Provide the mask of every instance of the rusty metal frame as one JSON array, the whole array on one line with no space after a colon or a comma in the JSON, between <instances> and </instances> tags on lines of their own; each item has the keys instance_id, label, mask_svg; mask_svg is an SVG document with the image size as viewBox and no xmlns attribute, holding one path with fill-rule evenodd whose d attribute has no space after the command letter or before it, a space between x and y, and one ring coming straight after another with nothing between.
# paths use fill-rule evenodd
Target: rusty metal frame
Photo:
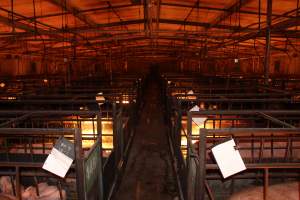
<instances>
[{"instance_id":1,"label":"rusty metal frame","mask_svg":"<svg viewBox=\"0 0 300 200\"><path fill-rule=\"evenodd\" d=\"M15 128L0 128L0 135L7 134L11 136L14 135L18 136L19 135L25 135L29 136L32 135L36 137L40 137L42 135L52 135L58 138L62 135L67 135L72 136L75 140L75 165L73 165L73 169L74 167L76 172L76 177L77 191L78 199L84 199L84 181L83 161L82 163L83 155L81 140L81 131L78 129L37 129ZM20 182L20 174L21 176L20 168L40 168L44 163L34 163L28 162L30 163L16 162L0 162L0 167L12 167L16 169L15 176L16 174L16 185L17 197L19 198L21 197ZM33 175L36 176L35 172Z\"/></svg>"}]
</instances>

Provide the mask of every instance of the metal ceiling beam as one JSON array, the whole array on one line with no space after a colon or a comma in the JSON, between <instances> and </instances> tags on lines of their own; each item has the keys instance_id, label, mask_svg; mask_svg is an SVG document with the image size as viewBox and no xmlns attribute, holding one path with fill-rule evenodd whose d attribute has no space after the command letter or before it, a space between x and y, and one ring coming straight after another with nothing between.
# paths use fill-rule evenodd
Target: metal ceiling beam
<instances>
[{"instance_id":1,"label":"metal ceiling beam","mask_svg":"<svg viewBox=\"0 0 300 200\"><path fill-rule=\"evenodd\" d=\"M195 7L196 8L197 7L198 9L199 5L199 0L197 0L194 5L190 10L186 17L184 18L184 22L186 22L192 13Z\"/></svg>"},{"instance_id":2,"label":"metal ceiling beam","mask_svg":"<svg viewBox=\"0 0 300 200\"><path fill-rule=\"evenodd\" d=\"M86 15L82 13L81 12L78 8L75 7L68 3L68 1L58 0L48 0L52 3L62 8L66 11L70 12L74 16L86 24L90 26L93 26L97 24L96 22L95 22Z\"/></svg>"},{"instance_id":3,"label":"metal ceiling beam","mask_svg":"<svg viewBox=\"0 0 300 200\"><path fill-rule=\"evenodd\" d=\"M127 35L143 33L141 32L143 31L138 29L126 31L128 30L99 30L98 28L90 27L81 27L78 29L71 29L71 31L73 31L77 33L84 33L93 32L106 34L109 33L113 33L114 36L119 35ZM204 36L202 37L207 36L207 32L191 31L187 31L165 30L157 30L159 31L155 31L155 33L184 35L199 37ZM273 30L272 33L272 37L281 38L286 38L284 37L293 38L299 38L300 36L300 30L283 30L277 29L279 30ZM6 40L10 38L11 37L17 37L20 39L26 40L28 37L29 41L33 35L34 36L35 35L29 32L7 32L5 33L0 33L0 37L2 40ZM211 34L210 39L228 39L230 38L234 40L237 40L241 38L239 34L238 36L232 35L224 35L223 33L223 36L216 36L212 35ZM51 35L56 34L63 33L63 30L55 31L46 31L42 32L45 35ZM101 39L101 36L97 36L95 37L90 37L88 38L92 40L97 39ZM253 31L256 33L257 28L252 30L247 31L245 32ZM258 37L262 37L262 34L259 34ZM48 39L44 39L45 42ZM56 40L59 41L61 40Z\"/></svg>"},{"instance_id":4,"label":"metal ceiling beam","mask_svg":"<svg viewBox=\"0 0 300 200\"><path fill-rule=\"evenodd\" d=\"M108 40L102 41L97 41L91 42L92 45L96 45L99 49L99 51L105 51L111 48L122 48L122 45L129 45L131 41L132 42L142 41L149 42L151 39L148 37L143 36L145 35L137 35L139 36L134 36L129 38L123 37L125 38L119 38L117 41L114 37ZM163 44L163 40L185 41L187 39L184 37L179 38L174 36L172 37L162 36L158 38L158 39L162 40L159 44L159 45ZM201 40L197 40L192 38L187 40L190 41L194 44L192 45L191 46L190 44L188 49L194 51L199 49L201 45L193 45L196 44L196 43L200 44ZM67 47L62 47L52 48L52 51L56 51L60 49L72 48L72 46L65 46ZM210 44L221 44L221 42L211 41ZM176 47L170 46L171 50L173 48L174 51L176 51ZM250 46L248 45L241 45L241 47L245 47L246 48ZM140 43L135 46L141 47L142 43ZM176 45L182 45L185 43L176 43ZM78 43L77 46L82 46L82 44Z\"/></svg>"},{"instance_id":5,"label":"metal ceiling beam","mask_svg":"<svg viewBox=\"0 0 300 200\"><path fill-rule=\"evenodd\" d=\"M57 38L59 42L60 41L68 41L68 39L65 39L63 35L59 35L58 33L63 33L66 31L60 29L38 21L37 22L36 18L30 19L28 19L24 16L14 12L8 10L4 8L0 7L0 10L16 16L19 18L22 18L30 21L35 23L46 27L52 29L52 30L46 29L48 30L42 29L37 27L22 23L23 22L13 21L13 22L9 19L2 16L0 17L0 21L5 24L9 26L13 26L20 29L25 30L28 32L17 35L13 35L12 37L5 38L9 41L17 39L16 38L16 36L22 36L27 35L31 36L36 35L36 33L37 31L39 35L48 35L53 38ZM78 36L84 40L86 40L84 37L79 34L77 34ZM52 32L56 32L56 34L52 34ZM19 33L17 32L13 32L17 34ZM71 32L75 34L77 33ZM0 39L5 39L3 38L2 38Z\"/></svg>"},{"instance_id":6,"label":"metal ceiling beam","mask_svg":"<svg viewBox=\"0 0 300 200\"><path fill-rule=\"evenodd\" d=\"M78 33L82 33L92 31L96 31L100 29L98 28L109 27L114 27L127 25L140 24L145 23L145 19L138 19L136 20L120 21L102 24L99 24L95 26L91 27L84 26L64 29L64 31L73 31ZM160 18L159 22L161 23L168 24L174 24L181 25L185 24L186 25L193 26L208 27L210 23L206 23L191 21L187 21L185 22L181 20L168 19L164 19ZM232 30L239 30L241 27L229 25L224 25L221 24L213 26L213 28L223 29ZM252 28L242 27L242 31L246 32L258 30ZM156 20L152 21L156 23ZM57 32L51 32L54 34Z\"/></svg>"},{"instance_id":7,"label":"metal ceiling beam","mask_svg":"<svg viewBox=\"0 0 300 200\"><path fill-rule=\"evenodd\" d=\"M121 22L123 21L123 20L119 14L109 1L105 2L108 4L109 8L110 9L111 9L114 14L118 17ZM128 29L128 27L126 26L127 31Z\"/></svg>"},{"instance_id":8,"label":"metal ceiling beam","mask_svg":"<svg viewBox=\"0 0 300 200\"><path fill-rule=\"evenodd\" d=\"M199 7L197 7L197 9L213 11L225 12L229 12L231 11L225 8L211 7L209 6L199 5ZM192 8L196 5L192 4L194 5L183 4L173 3L162 2L161 5L163 6L167 6L181 8ZM240 10L241 15L242 14L246 14L255 15L257 16L259 13L255 11L245 10ZM286 14L277 14L273 13L272 16L276 17L289 18L295 18L295 16L291 16ZM262 15L266 16L268 14L265 12L261 12L261 16Z\"/></svg>"},{"instance_id":9,"label":"metal ceiling beam","mask_svg":"<svg viewBox=\"0 0 300 200\"><path fill-rule=\"evenodd\" d=\"M212 21L210 22L212 28L215 25L219 24L223 21L230 17L232 15L240 10L241 8L242 7L248 3L252 1L253 0L237 0L236 3L235 3L225 10L227 11L223 13L218 16Z\"/></svg>"},{"instance_id":10,"label":"metal ceiling beam","mask_svg":"<svg viewBox=\"0 0 300 200\"><path fill-rule=\"evenodd\" d=\"M89 26L95 26L98 24L94 22L94 21L84 14L80 12L81 11L77 8L68 3L68 1L58 0L47 0L56 5L60 7L66 11L67 11L73 14L73 16L77 18ZM83 40L86 41L86 46L87 46L91 49L96 51L96 48L90 44L89 40L86 37L79 34L71 31L69 30L64 29L63 31L66 31L71 33L74 34L74 40L76 40L76 36L77 36Z\"/></svg>"},{"instance_id":11,"label":"metal ceiling beam","mask_svg":"<svg viewBox=\"0 0 300 200\"><path fill-rule=\"evenodd\" d=\"M209 27L221 29L235 30L239 30L240 28L239 26L225 25L220 24L216 24L212 26L211 27L210 23L205 23L193 21L186 21L170 19L160 19L160 23L173 24L183 25L196 26L208 28ZM242 29L245 31L252 31L255 29L247 28Z\"/></svg>"},{"instance_id":12,"label":"metal ceiling beam","mask_svg":"<svg viewBox=\"0 0 300 200\"><path fill-rule=\"evenodd\" d=\"M22 37L22 34L29 34L32 36L36 34L36 30L40 36L46 33L51 32L51 31L32 26L31 25L20 22L15 22L17 21L12 22L12 21L10 18L4 17L0 15L0 23L4 24L8 26L13 26L18 29L24 30L27 32L23 33L13 32L21 35ZM16 37L12 36L10 36L6 38L1 38L2 40L6 39L10 41L10 40L14 39L15 41ZM52 35L53 38L61 39L64 37L57 34L56 35Z\"/></svg>"},{"instance_id":13,"label":"metal ceiling beam","mask_svg":"<svg viewBox=\"0 0 300 200\"><path fill-rule=\"evenodd\" d=\"M255 39L259 37L265 36L266 32L266 27L259 30L255 30L252 32L239 36L239 39L237 40L232 40L226 41L221 45L213 46L209 48L209 50L213 50L230 45L232 45L243 42L248 40ZM300 24L300 16L296 16L296 17L288 19L285 20L272 25L272 32L277 34L279 33L283 35L284 35L292 30L287 30L287 29L292 27L299 26ZM285 15L289 15L298 11L300 9L298 8L291 10L284 13L282 14ZM300 32L294 32L293 35L296 35ZM238 31L243 31L243 28L242 28Z\"/></svg>"},{"instance_id":14,"label":"metal ceiling beam","mask_svg":"<svg viewBox=\"0 0 300 200\"><path fill-rule=\"evenodd\" d=\"M91 27L87 27L83 26L81 27L69 28L70 30L79 31L80 33L80 30L86 30L90 29L91 30L96 29L96 30L103 27L114 27L127 25L136 24L140 24L145 22L145 20L143 19L139 19L135 20L121 21L120 21L108 23L105 23L99 24L95 26Z\"/></svg>"},{"instance_id":15,"label":"metal ceiling beam","mask_svg":"<svg viewBox=\"0 0 300 200\"><path fill-rule=\"evenodd\" d=\"M146 41L150 39L149 37L145 37L144 35L134 35L129 37L125 35L124 37L117 36L117 38L114 38L114 37L99 41L98 39L102 39L97 37L94 38L95 40L92 38L89 38L92 45L97 45L98 48L102 48L107 45L112 46L121 46L123 42L124 43L134 41L134 42L139 41L145 40ZM202 42L201 38L189 37L188 39L186 36L182 35L183 36L160 36L156 39L161 40L160 43L164 40L177 41L187 41L187 44L191 47L199 47L202 45L196 45L194 44L199 44ZM209 40L209 44L214 45L219 45L223 43L223 37L219 37L221 38L216 38L210 41ZM240 44L240 47L251 47L254 45L252 44L246 45ZM80 46L84 46L84 43L80 42L77 43L78 48ZM60 48L71 48L71 46L67 47L57 47ZM236 41L239 37L235 37ZM264 43L259 46L264 46ZM229 39L229 37L226 38ZM189 45L192 44L194 45Z\"/></svg>"},{"instance_id":16,"label":"metal ceiling beam","mask_svg":"<svg viewBox=\"0 0 300 200\"><path fill-rule=\"evenodd\" d=\"M14 26L16 28L24 30L28 32L34 33L35 32L35 28L34 27L21 22L15 22L13 23L11 19L4 17L0 15L0 23L4 24L8 26ZM43 31L41 30L39 29L39 31Z\"/></svg>"},{"instance_id":17,"label":"metal ceiling beam","mask_svg":"<svg viewBox=\"0 0 300 200\"><path fill-rule=\"evenodd\" d=\"M60 33L68 32L72 33L77 34L91 30L97 31L102 27L107 27L122 26L126 25L135 24L145 23L146 20L142 19L138 20L134 20L126 21L121 20L118 22L103 24L98 25L96 24L80 27L68 28L56 30L51 30L39 28L40 34L47 34L52 35L59 36ZM174 24L181 25L183 24L191 26L210 27L222 29L234 30L238 30L242 29L241 31L246 33L250 32L250 34L246 34L243 36L260 37L265 34L266 30L263 29L261 33L257 34L257 30L255 29L243 28L236 26L217 24L211 25L208 23L203 23L195 21L186 21L170 19L154 19L150 22L156 22L168 24ZM291 19L275 24L273 28L272 34L279 33L283 30L300 24L299 18L291 18ZM22 29L28 32L24 33L30 35L35 32L34 27L29 24L24 23L20 22L14 22L14 27ZM11 19L3 17L0 17L0 21L5 24L12 26ZM238 40L235 35L230 38L230 42L234 42ZM85 47L89 46L83 41L78 44ZM158 37L158 39L167 39L169 38ZM93 39L89 37L89 40L93 41ZM114 40L112 36L111 38L112 42ZM225 13L229 13L228 9ZM298 32L294 33L294 34L298 35ZM50 0L53 1L59 1L57 0ZM73 9L68 12L74 11ZM104 39L107 36L103 36ZM217 43L211 43L213 45ZM81 13L80 9L78 12ZM286 32L284 31L283 35ZM42 27L44 26L39 26ZM18 34L20 33L15 33ZM150 38L145 38L148 39ZM92 44L94 43L89 43Z\"/></svg>"},{"instance_id":18,"label":"metal ceiling beam","mask_svg":"<svg viewBox=\"0 0 300 200\"><path fill-rule=\"evenodd\" d=\"M81 10L77 12L83 14L85 13L92 12L110 10L108 9L113 9L115 10L128 8L138 6L140 6L140 4L127 4L123 5L112 5L112 7L108 6L104 6L93 8L85 9L81 9ZM22 16L24 17L15 20L15 21L30 20L43 18L54 17L63 15L67 14L71 14L73 13L69 11L65 11L65 12L54 13L41 15L42 16L36 16L36 18L32 17L28 17ZM195 5L180 4L176 3L160 2L161 7L162 6L167 6L181 8L193 8ZM205 6L201 4L197 8L197 9L223 12L230 12L225 8L221 8L215 7ZM288 14L280 14L272 13L273 18L274 17L289 18L295 18L295 16L292 16ZM259 14L259 13L255 11L245 10L240 10L241 15L242 14L259 15ZM265 12L261 12L260 14L266 16L268 14Z\"/></svg>"},{"instance_id":19,"label":"metal ceiling beam","mask_svg":"<svg viewBox=\"0 0 300 200\"><path fill-rule=\"evenodd\" d=\"M274 29L273 34L276 34L281 33L281 28L289 26L292 26L298 24L300 21L298 20L288 20L274 25ZM29 29L26 24L25 27L29 32L30 31L34 31L34 29L33 27L29 27ZM226 39L236 40L235 41L239 39L236 37L230 37ZM84 41L80 43L77 43L82 46L86 45ZM255 35L260 37L263 36L264 32L262 32L258 35ZM10 19L5 19L6 23L10 23ZM108 39L108 43L113 41L116 39L112 38L109 41ZM168 39L167 37L159 37L159 39ZM171 22L168 20L163 20L163 22L167 22L169 23ZM24 27L20 27L19 24L17 24L18 28L24 28ZM178 23L177 21L171 21L173 23ZM45 34L49 32L43 30ZM196 40L191 39L191 41L195 42ZM55 33L51 33L55 35L58 33L53 32ZM175 39L170 37L169 39L173 39L174 41ZM141 40L144 39L148 39L146 38L141 38ZM184 23L181 21L180 21L179 23ZM92 39L91 42L94 39L90 38L88 39ZM93 44L95 43L91 43L89 44ZM293 34L295 34L294 31ZM23 25L22 22L21 24ZM179 38L178 40L180 40ZM216 44L215 42L214 44Z\"/></svg>"},{"instance_id":20,"label":"metal ceiling beam","mask_svg":"<svg viewBox=\"0 0 300 200\"><path fill-rule=\"evenodd\" d=\"M131 43L128 44L128 49L127 53L131 53L130 49L131 50L137 54L149 54L149 52L153 53L154 48L156 48L157 48L154 54L160 54L165 51L166 53L171 54L178 53L178 51L182 52L183 51L194 57L196 56L195 52L197 52L198 47L194 47L182 49L180 48L183 48L183 44L177 44L173 46L170 46L169 43L159 44L155 47L151 45L150 39L147 39L148 41L139 45L138 45ZM99 48L98 53L99 57L101 55L105 56L105 52L109 52L112 48L113 52L113 55L119 55L117 54L123 55L122 47L121 46L109 47L111 46L106 46L104 47ZM54 55L52 56L58 55L61 49L52 49L52 51L48 51L49 55ZM95 56L93 51L83 48L81 48L77 55L82 55L86 52L88 51L94 54L92 55ZM215 56L219 55L217 56L224 55L224 51L220 48L219 51L215 51L213 52ZM248 50L244 53L250 56L256 55L257 54L253 51L251 54ZM41 51L35 50L34 51L30 51L25 53L36 54L40 52ZM229 58L227 57L231 55L230 52L228 55L223 58ZM141 40L143 40L142 37ZM69 53L71 52L70 50Z\"/></svg>"},{"instance_id":21,"label":"metal ceiling beam","mask_svg":"<svg viewBox=\"0 0 300 200\"><path fill-rule=\"evenodd\" d=\"M292 27L299 26L300 24L300 17L293 19L289 19L278 23L273 25L272 26L272 30L275 30L273 31L279 33L277 32L283 31L287 29ZM240 37L240 39L236 42L242 42L248 40L253 39L257 37L262 36L266 34L266 28L265 28L258 31L252 32ZM288 29L287 31L289 31Z\"/></svg>"},{"instance_id":22,"label":"metal ceiling beam","mask_svg":"<svg viewBox=\"0 0 300 200\"><path fill-rule=\"evenodd\" d=\"M228 39L230 40L225 42L224 42L220 45L210 46L209 49L210 51L218 49L224 47L232 45L243 42L248 40L255 39L259 37L265 37L266 33L266 28L250 33L246 34L243 36L242 36L237 40ZM279 23L272 25L272 32L276 32L277 34L281 31L283 32L288 28L300 25L300 17L297 19L289 19ZM273 49L275 48L273 47L272 47Z\"/></svg>"},{"instance_id":23,"label":"metal ceiling beam","mask_svg":"<svg viewBox=\"0 0 300 200\"><path fill-rule=\"evenodd\" d=\"M110 7L108 6L100 6L102 7L98 7L86 9L81 9L78 13L84 14L84 13L100 11L105 11L110 9ZM72 14L72 12L68 11L64 10L66 11L56 13L44 14L45 15L36 16L35 20L36 19L45 18L61 16L61 15ZM127 8L136 6L140 6L137 4L127 4L123 5L115 5L117 6L112 5L112 7L114 10ZM23 18L15 20L17 21L26 20L31 20L35 18L33 17L26 17L24 16Z\"/></svg>"}]
</instances>

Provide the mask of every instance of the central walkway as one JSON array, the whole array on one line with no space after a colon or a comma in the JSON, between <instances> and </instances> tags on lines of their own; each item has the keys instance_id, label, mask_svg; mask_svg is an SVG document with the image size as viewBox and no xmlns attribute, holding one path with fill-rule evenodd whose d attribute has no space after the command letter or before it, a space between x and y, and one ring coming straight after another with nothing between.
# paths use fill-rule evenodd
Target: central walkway
<instances>
[{"instance_id":1,"label":"central walkway","mask_svg":"<svg viewBox=\"0 0 300 200\"><path fill-rule=\"evenodd\" d=\"M142 111L142 115L138 125L137 130L130 153L129 159L126 168L125 173L122 179L119 190L115 196L114 200L170 200L177 199L177 188L175 178L173 171L167 137L166 127L163 120L163 110L160 95L160 89L158 83L158 81L154 79L149 80L148 86L144 94L145 105Z\"/></svg>"}]
</instances>

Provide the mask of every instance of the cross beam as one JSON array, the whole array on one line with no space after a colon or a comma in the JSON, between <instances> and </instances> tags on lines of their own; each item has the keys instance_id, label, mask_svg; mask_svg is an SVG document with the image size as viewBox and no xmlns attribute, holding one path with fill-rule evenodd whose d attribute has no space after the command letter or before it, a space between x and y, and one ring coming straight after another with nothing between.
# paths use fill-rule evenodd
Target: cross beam
<instances>
[{"instance_id":1,"label":"cross beam","mask_svg":"<svg viewBox=\"0 0 300 200\"><path fill-rule=\"evenodd\" d=\"M86 24L90 26L92 26L96 25L96 23L86 15L82 13L79 9L73 6L67 1L66 2L61 0L51 0L49 1L56 5L63 8L64 10L73 14L73 16L74 16Z\"/></svg>"}]
</instances>

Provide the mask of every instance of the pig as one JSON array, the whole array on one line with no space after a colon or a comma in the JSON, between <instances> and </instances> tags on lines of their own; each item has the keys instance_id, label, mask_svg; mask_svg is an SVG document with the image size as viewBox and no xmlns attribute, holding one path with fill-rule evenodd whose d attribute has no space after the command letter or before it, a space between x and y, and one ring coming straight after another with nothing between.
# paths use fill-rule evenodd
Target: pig
<instances>
[{"instance_id":1,"label":"pig","mask_svg":"<svg viewBox=\"0 0 300 200\"><path fill-rule=\"evenodd\" d=\"M268 192L267 199L274 200L298 200L299 198L299 185L300 183L296 182L288 182L286 183L271 185L268 188ZM247 188L239 192L233 194L228 200L259 200L263 199L263 186L259 186L255 187Z\"/></svg>"},{"instance_id":2,"label":"pig","mask_svg":"<svg viewBox=\"0 0 300 200\"><path fill-rule=\"evenodd\" d=\"M32 186L29 186L22 194L22 199L25 200L66 200L66 193L63 189L61 192L62 193L62 197L61 199L60 194L58 188L55 186L48 186L47 183L40 183L39 185L38 183L39 191L39 196L37 195L36 188Z\"/></svg>"},{"instance_id":3,"label":"pig","mask_svg":"<svg viewBox=\"0 0 300 200\"><path fill-rule=\"evenodd\" d=\"M4 194L1 193L0 196L0 200L17 200L16 197L10 195Z\"/></svg>"},{"instance_id":4,"label":"pig","mask_svg":"<svg viewBox=\"0 0 300 200\"><path fill-rule=\"evenodd\" d=\"M45 146L45 150L43 150L43 144L35 143L37 144L32 144L30 148L30 145L28 144L26 145L26 149L24 145L16 145L12 147L9 151L9 153L15 153L26 154L30 154L31 152L31 148L32 146L32 153L35 154L50 154L51 150L53 146L52 144L46 144Z\"/></svg>"},{"instance_id":5,"label":"pig","mask_svg":"<svg viewBox=\"0 0 300 200\"><path fill-rule=\"evenodd\" d=\"M13 195L13 187L11 179L9 176L3 176L1 177L0 178L0 189L3 194L12 195Z\"/></svg>"},{"instance_id":6,"label":"pig","mask_svg":"<svg viewBox=\"0 0 300 200\"><path fill-rule=\"evenodd\" d=\"M5 199L13 199L15 198L13 188L14 186L16 190L16 181L11 179L11 177L7 176L4 176L0 177L0 188L1 192L0 194L2 195L0 199L0 200ZM20 184L21 193L23 193L24 189L25 188L21 185Z\"/></svg>"}]
</instances>

